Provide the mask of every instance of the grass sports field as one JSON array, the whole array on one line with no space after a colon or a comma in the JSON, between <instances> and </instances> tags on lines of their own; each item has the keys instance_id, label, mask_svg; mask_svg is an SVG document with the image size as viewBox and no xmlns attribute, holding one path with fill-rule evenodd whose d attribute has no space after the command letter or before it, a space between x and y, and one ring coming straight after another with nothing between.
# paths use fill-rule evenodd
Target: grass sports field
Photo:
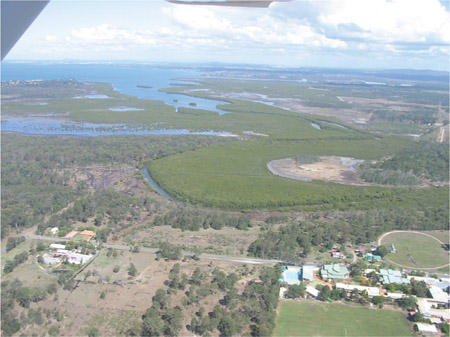
<instances>
[{"instance_id":1,"label":"grass sports field","mask_svg":"<svg viewBox=\"0 0 450 337\"><path fill-rule=\"evenodd\" d=\"M394 244L396 249L396 253L390 253L386 256L390 261L412 268L428 268L441 267L449 263L448 260L448 252L443 249L438 241L428 236L417 233L400 232L390 234L382 239L381 244L387 246L390 251L391 247L391 244Z\"/></svg>"},{"instance_id":2,"label":"grass sports field","mask_svg":"<svg viewBox=\"0 0 450 337\"><path fill-rule=\"evenodd\" d=\"M411 336L412 334L408 323L403 313L384 310L373 310L365 308L355 308L332 304L325 304L309 302L299 303L298 302L280 302L279 311L273 336Z\"/></svg>"}]
</instances>

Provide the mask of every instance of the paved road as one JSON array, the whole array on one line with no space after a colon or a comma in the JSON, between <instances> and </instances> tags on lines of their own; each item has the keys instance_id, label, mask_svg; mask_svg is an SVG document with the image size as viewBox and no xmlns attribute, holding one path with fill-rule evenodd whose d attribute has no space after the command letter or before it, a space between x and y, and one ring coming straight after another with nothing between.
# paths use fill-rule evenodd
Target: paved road
<instances>
[{"instance_id":1,"label":"paved road","mask_svg":"<svg viewBox=\"0 0 450 337\"><path fill-rule=\"evenodd\" d=\"M204 254L200 254L195 256L201 259L217 260L234 262L250 264L273 264L282 263L282 261L276 260L254 259L255 258L235 257L227 256ZM67 239L56 237L41 236L39 235L28 234L24 235L26 239L31 239L47 241L53 242L70 241ZM103 246L107 248L130 251L131 246L113 244L104 244ZM156 253L159 249L141 247L140 252L152 253ZM195 254L189 253L183 253L183 256L191 257Z\"/></svg>"}]
</instances>

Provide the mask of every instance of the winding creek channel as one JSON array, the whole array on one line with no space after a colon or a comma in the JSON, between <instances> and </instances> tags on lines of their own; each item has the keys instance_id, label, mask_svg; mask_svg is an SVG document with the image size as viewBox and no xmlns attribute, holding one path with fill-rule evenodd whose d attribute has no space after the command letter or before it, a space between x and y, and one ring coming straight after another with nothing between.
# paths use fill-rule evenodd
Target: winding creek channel
<instances>
[{"instance_id":1,"label":"winding creek channel","mask_svg":"<svg viewBox=\"0 0 450 337\"><path fill-rule=\"evenodd\" d=\"M173 198L162 189L152 178L149 173L147 168L146 168L141 171L144 176L147 180L158 193L166 199L172 201L177 202L177 200Z\"/></svg>"}]
</instances>

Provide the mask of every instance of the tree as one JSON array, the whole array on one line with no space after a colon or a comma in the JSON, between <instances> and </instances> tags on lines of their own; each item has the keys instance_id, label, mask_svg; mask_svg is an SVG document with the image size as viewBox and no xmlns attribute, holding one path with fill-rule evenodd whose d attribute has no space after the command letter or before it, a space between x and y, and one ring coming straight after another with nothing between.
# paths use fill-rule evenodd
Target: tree
<instances>
[{"instance_id":1,"label":"tree","mask_svg":"<svg viewBox=\"0 0 450 337\"><path fill-rule=\"evenodd\" d=\"M384 303L385 299L384 296L374 296L372 299L372 303L376 305L378 305L382 303Z\"/></svg>"},{"instance_id":2,"label":"tree","mask_svg":"<svg viewBox=\"0 0 450 337\"><path fill-rule=\"evenodd\" d=\"M90 326L85 329L85 333L86 333L88 337L96 337L100 336L100 332L99 332L98 328L91 326Z\"/></svg>"},{"instance_id":3,"label":"tree","mask_svg":"<svg viewBox=\"0 0 450 337\"><path fill-rule=\"evenodd\" d=\"M350 264L351 271L351 275L354 276L359 276L363 274L365 269L366 269L366 264L362 261L360 260L355 263L351 265Z\"/></svg>"},{"instance_id":4,"label":"tree","mask_svg":"<svg viewBox=\"0 0 450 337\"><path fill-rule=\"evenodd\" d=\"M411 293L417 296L418 297L430 297L428 288L425 283L425 282L422 281L418 282L417 281L413 279L411 282Z\"/></svg>"},{"instance_id":5,"label":"tree","mask_svg":"<svg viewBox=\"0 0 450 337\"><path fill-rule=\"evenodd\" d=\"M416 299L416 298L412 296L408 296L402 298L397 301L400 306L404 308L406 308L415 309L417 300Z\"/></svg>"},{"instance_id":6,"label":"tree","mask_svg":"<svg viewBox=\"0 0 450 337\"><path fill-rule=\"evenodd\" d=\"M167 336L178 336L178 332L179 332L182 326L182 321L183 317L181 309L177 307L169 309L168 309L162 314L162 318L165 323L164 331L164 335Z\"/></svg>"},{"instance_id":7,"label":"tree","mask_svg":"<svg viewBox=\"0 0 450 337\"><path fill-rule=\"evenodd\" d=\"M298 285L290 285L288 289L285 293L285 297L288 298L295 298L302 297L305 293L305 287L303 283L302 283Z\"/></svg>"},{"instance_id":8,"label":"tree","mask_svg":"<svg viewBox=\"0 0 450 337\"><path fill-rule=\"evenodd\" d=\"M320 291L320 293L318 297L319 300L324 301L328 300L331 294L331 292L330 288L326 285L324 285Z\"/></svg>"},{"instance_id":9,"label":"tree","mask_svg":"<svg viewBox=\"0 0 450 337\"><path fill-rule=\"evenodd\" d=\"M7 261L6 261L3 269L5 274L8 273L12 272L15 267L15 263L13 261L9 260Z\"/></svg>"},{"instance_id":10,"label":"tree","mask_svg":"<svg viewBox=\"0 0 450 337\"><path fill-rule=\"evenodd\" d=\"M159 250L157 254L164 258L171 260L177 260L181 259L182 255L181 248L175 245L171 244L167 242L162 242L160 245Z\"/></svg>"},{"instance_id":11,"label":"tree","mask_svg":"<svg viewBox=\"0 0 450 337\"><path fill-rule=\"evenodd\" d=\"M26 287L22 287L18 292L16 298L20 305L25 308L28 308L30 304L31 298L31 292L30 288Z\"/></svg>"},{"instance_id":12,"label":"tree","mask_svg":"<svg viewBox=\"0 0 450 337\"><path fill-rule=\"evenodd\" d=\"M130 263L130 266L128 268L128 275L132 276L136 276L137 272L137 270L134 264L132 263Z\"/></svg>"},{"instance_id":13,"label":"tree","mask_svg":"<svg viewBox=\"0 0 450 337\"><path fill-rule=\"evenodd\" d=\"M159 311L153 308L149 308L146 312L143 317L142 330L142 335L145 336L163 336L164 334L164 322L160 315Z\"/></svg>"},{"instance_id":14,"label":"tree","mask_svg":"<svg viewBox=\"0 0 450 337\"><path fill-rule=\"evenodd\" d=\"M221 319L217 327L221 334L225 336L233 336L237 334L241 331L241 326L238 320L230 314L225 314Z\"/></svg>"},{"instance_id":15,"label":"tree","mask_svg":"<svg viewBox=\"0 0 450 337\"><path fill-rule=\"evenodd\" d=\"M389 252L388 248L386 246L382 245L380 246L378 246L375 252L376 252L376 254L382 257L386 256Z\"/></svg>"},{"instance_id":16,"label":"tree","mask_svg":"<svg viewBox=\"0 0 450 337\"><path fill-rule=\"evenodd\" d=\"M168 307L169 301L167 294L164 290L160 288L156 291L155 296L152 297L153 306L157 308L158 309L164 309Z\"/></svg>"}]
</instances>

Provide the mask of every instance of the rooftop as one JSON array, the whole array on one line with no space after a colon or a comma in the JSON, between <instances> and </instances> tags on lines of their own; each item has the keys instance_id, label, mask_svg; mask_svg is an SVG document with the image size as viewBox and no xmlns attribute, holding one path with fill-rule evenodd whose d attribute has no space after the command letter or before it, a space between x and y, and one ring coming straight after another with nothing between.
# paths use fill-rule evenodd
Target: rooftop
<instances>
[{"instance_id":1,"label":"rooftop","mask_svg":"<svg viewBox=\"0 0 450 337\"><path fill-rule=\"evenodd\" d=\"M338 279L346 279L350 271L349 270L345 265L335 264L330 264L328 265L324 265L320 272L323 278Z\"/></svg>"},{"instance_id":2,"label":"rooftop","mask_svg":"<svg viewBox=\"0 0 450 337\"><path fill-rule=\"evenodd\" d=\"M402 284L410 284L410 280L402 277L402 273L400 271L389 269L380 269L380 274L379 272L380 280L383 284L389 284L393 283Z\"/></svg>"}]
</instances>

